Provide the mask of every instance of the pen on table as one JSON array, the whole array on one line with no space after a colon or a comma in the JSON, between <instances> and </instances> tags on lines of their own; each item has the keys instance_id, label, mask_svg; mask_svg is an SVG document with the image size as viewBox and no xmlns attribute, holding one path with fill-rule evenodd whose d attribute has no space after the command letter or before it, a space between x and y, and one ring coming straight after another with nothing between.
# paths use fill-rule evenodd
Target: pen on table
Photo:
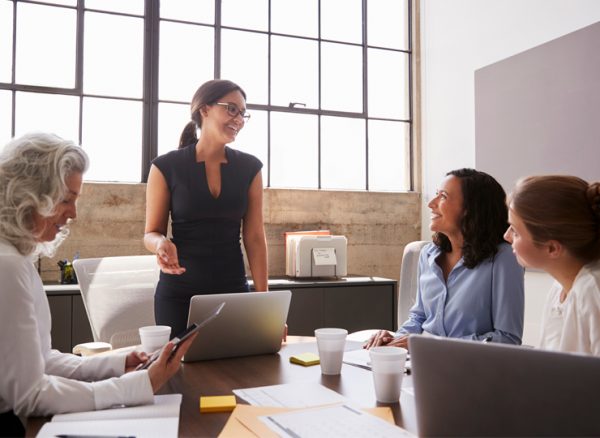
<instances>
[{"instance_id":1,"label":"pen on table","mask_svg":"<svg viewBox=\"0 0 600 438\"><path fill-rule=\"evenodd\" d=\"M121 435L98 435L78 434L59 434L54 436L57 438L136 438L135 436Z\"/></svg>"}]
</instances>

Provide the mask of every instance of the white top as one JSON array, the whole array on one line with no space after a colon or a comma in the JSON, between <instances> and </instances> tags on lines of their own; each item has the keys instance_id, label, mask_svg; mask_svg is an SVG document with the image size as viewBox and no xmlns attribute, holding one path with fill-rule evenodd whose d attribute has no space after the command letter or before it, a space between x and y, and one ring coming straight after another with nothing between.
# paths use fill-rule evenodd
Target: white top
<instances>
[{"instance_id":1,"label":"white top","mask_svg":"<svg viewBox=\"0 0 600 438\"><path fill-rule=\"evenodd\" d=\"M542 348L567 352L585 353L600 356L600 260L586 265L582 268L576 277L571 290L564 302L560 304L561 285L555 281L549 293L543 316L540 347Z\"/></svg>"},{"instance_id":2,"label":"white top","mask_svg":"<svg viewBox=\"0 0 600 438\"><path fill-rule=\"evenodd\" d=\"M48 301L40 278L31 260L21 255L12 245L0 240L0 357L0 413L12 410L19 416L46 415L69 412L103 409L119 404L131 405L153 403L153 392L147 371L131 372L120 377L124 372L126 354L83 358L51 349L51 318Z\"/></svg>"}]
</instances>

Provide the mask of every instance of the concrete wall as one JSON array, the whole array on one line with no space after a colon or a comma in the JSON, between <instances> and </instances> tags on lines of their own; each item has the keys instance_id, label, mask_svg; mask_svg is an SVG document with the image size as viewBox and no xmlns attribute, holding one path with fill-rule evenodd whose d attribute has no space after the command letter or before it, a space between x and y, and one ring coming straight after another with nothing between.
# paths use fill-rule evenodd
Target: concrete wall
<instances>
[{"instance_id":1,"label":"concrete wall","mask_svg":"<svg viewBox=\"0 0 600 438\"><path fill-rule=\"evenodd\" d=\"M347 236L348 242L348 273L398 279L403 248L406 243L420 238L420 195L415 193L389 193L266 189L264 195L264 217L269 250L269 271L272 276L285 274L284 231L328 229L334 234ZM81 258L126 255L148 254L142 243L145 208L145 184L121 184L85 182L78 206L78 218L71 226L71 234L59 249L55 258L41 260L41 270L43 281L58 281L59 275L57 261L66 258L70 260L77 251Z\"/></svg>"}]
</instances>

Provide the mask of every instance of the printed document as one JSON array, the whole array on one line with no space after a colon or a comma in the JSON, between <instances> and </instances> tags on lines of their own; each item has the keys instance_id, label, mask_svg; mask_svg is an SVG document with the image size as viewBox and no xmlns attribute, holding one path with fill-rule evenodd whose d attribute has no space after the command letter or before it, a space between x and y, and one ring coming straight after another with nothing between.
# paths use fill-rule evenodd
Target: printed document
<instances>
[{"instance_id":1,"label":"printed document","mask_svg":"<svg viewBox=\"0 0 600 438\"><path fill-rule=\"evenodd\" d=\"M289 408L298 408L311 407L337 403L342 403L348 400L338 393L318 383L310 382L297 382L293 383L233 390L235 394L250 404L256 406L284 407Z\"/></svg>"},{"instance_id":2,"label":"printed document","mask_svg":"<svg viewBox=\"0 0 600 438\"><path fill-rule=\"evenodd\" d=\"M290 412L261 416L260 420L280 436L291 438L307 438L340 437L345 436L358 438L362 437L371 438L413 437L413 435L401 428L363 411L349 404L336 405Z\"/></svg>"}]
</instances>

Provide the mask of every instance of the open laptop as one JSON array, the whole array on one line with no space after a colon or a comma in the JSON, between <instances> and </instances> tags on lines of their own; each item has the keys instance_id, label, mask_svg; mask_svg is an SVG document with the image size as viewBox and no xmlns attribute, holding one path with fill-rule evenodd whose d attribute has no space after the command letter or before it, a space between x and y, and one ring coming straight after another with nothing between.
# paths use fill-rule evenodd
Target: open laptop
<instances>
[{"instance_id":1,"label":"open laptop","mask_svg":"<svg viewBox=\"0 0 600 438\"><path fill-rule=\"evenodd\" d=\"M280 350L291 298L291 290L279 290L278 291L199 295L192 297L189 310L188 325L203 320L207 313L221 302L226 303L219 316L201 330L182 360L186 362L273 353Z\"/></svg>"},{"instance_id":2,"label":"open laptop","mask_svg":"<svg viewBox=\"0 0 600 438\"><path fill-rule=\"evenodd\" d=\"M582 355L537 350L525 347L419 336L412 336L409 340L419 436L600 436L600 358Z\"/></svg>"}]
</instances>

